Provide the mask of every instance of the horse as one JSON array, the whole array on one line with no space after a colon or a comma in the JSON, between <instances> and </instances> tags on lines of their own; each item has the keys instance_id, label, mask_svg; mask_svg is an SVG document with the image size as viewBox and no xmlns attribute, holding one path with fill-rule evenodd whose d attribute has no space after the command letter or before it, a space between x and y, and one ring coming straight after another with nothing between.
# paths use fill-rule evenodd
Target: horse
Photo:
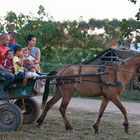
<instances>
[{"instance_id":1,"label":"horse","mask_svg":"<svg viewBox=\"0 0 140 140\"><path fill-rule=\"evenodd\" d=\"M58 100L62 98L61 104L60 105L59 110L62 116L66 130L73 130L73 128L67 119L66 114L66 110L74 92L75 91L77 91L81 96L85 96L92 97L101 96L103 97L96 120L93 124L93 126L95 133L99 133L99 124L105 110L110 100L111 101L119 108L119 109L122 113L124 118L123 127L124 125L124 131L129 134L129 124L128 120L127 111L125 107L123 105L120 99L120 94L122 94L125 88L125 85L129 83L137 73L139 68L140 59L140 55L138 55L129 58L121 62L117 65L111 65L113 64L100 66L94 65L72 65L58 69L57 71L56 78L56 92L54 96L47 102L46 103L43 109L42 113L37 120L37 126L41 126L47 113L54 104L58 102ZM47 82L46 86L47 92L48 90L49 82Z\"/></svg>"}]
</instances>

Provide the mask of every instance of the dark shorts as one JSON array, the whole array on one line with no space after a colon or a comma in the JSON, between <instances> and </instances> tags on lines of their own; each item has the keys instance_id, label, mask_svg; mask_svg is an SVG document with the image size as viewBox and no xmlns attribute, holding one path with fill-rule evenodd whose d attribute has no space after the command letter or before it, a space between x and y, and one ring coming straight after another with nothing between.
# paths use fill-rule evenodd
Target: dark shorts
<instances>
[{"instance_id":1,"label":"dark shorts","mask_svg":"<svg viewBox=\"0 0 140 140\"><path fill-rule=\"evenodd\" d=\"M13 83L15 77L14 74L10 73L12 72L2 71L0 69L0 79L4 82L3 86L4 90L11 84Z\"/></svg>"},{"instance_id":2,"label":"dark shorts","mask_svg":"<svg viewBox=\"0 0 140 140\"><path fill-rule=\"evenodd\" d=\"M23 79L25 77L25 73L23 72L19 72L16 76L17 79Z\"/></svg>"}]
</instances>

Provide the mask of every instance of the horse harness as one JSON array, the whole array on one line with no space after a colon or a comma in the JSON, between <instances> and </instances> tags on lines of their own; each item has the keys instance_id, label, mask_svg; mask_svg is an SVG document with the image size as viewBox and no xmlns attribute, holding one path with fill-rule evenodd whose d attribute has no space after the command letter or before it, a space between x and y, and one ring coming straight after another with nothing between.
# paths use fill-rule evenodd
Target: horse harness
<instances>
[{"instance_id":1,"label":"horse harness","mask_svg":"<svg viewBox=\"0 0 140 140\"><path fill-rule=\"evenodd\" d=\"M98 69L98 73L93 73L85 75L82 74L82 66L80 63L79 68L79 73L77 75L67 76L64 77L63 74L69 67L69 66L67 67L63 70L58 78L56 78L57 82L57 86L68 84L74 84L75 91L76 89L77 84L84 82L94 82L99 83L100 89L100 94L103 95L104 95L103 89L103 85L115 86L117 87L118 86L124 87L124 84L120 81L117 80L117 77L118 65L115 65L115 74L114 81L112 82L108 82L104 81L102 77L104 76L102 75L108 74L110 74L105 72L106 65L100 65ZM96 76L100 79L98 81L90 80L82 78L85 76Z\"/></svg>"}]
</instances>

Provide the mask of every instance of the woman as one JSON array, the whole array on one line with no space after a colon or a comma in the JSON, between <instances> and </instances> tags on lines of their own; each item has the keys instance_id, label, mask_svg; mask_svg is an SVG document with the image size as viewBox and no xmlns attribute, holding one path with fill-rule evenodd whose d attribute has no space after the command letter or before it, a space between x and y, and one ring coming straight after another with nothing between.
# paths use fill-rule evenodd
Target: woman
<instances>
[{"instance_id":1,"label":"woman","mask_svg":"<svg viewBox=\"0 0 140 140\"><path fill-rule=\"evenodd\" d=\"M40 63L40 61L41 53L39 48L35 47L36 43L36 36L35 36L31 34L30 34L26 36L25 39L27 43L27 47L30 52L30 55L35 58L38 62L39 63ZM39 79L37 80L36 81L34 89L35 93L40 93L40 91L43 91L44 92L44 82L46 81L42 80ZM36 73L40 76L44 74L41 72L40 71L40 66L39 68L39 72ZM42 84L43 86L39 86ZM39 64L37 65L39 66Z\"/></svg>"},{"instance_id":2,"label":"woman","mask_svg":"<svg viewBox=\"0 0 140 140\"><path fill-rule=\"evenodd\" d=\"M40 62L41 53L39 48L35 47L36 43L36 37L34 35L30 34L26 36L25 39L27 43L27 46L29 50L31 55L39 62Z\"/></svg>"},{"instance_id":3,"label":"woman","mask_svg":"<svg viewBox=\"0 0 140 140\"><path fill-rule=\"evenodd\" d=\"M36 36L33 35L31 34L28 35L25 37L25 39L27 43L27 47L30 52L30 55L33 57L40 63L41 52L40 49L34 46L36 45ZM39 67L39 71L40 71L40 67ZM38 65L39 66L39 65Z\"/></svg>"}]
</instances>

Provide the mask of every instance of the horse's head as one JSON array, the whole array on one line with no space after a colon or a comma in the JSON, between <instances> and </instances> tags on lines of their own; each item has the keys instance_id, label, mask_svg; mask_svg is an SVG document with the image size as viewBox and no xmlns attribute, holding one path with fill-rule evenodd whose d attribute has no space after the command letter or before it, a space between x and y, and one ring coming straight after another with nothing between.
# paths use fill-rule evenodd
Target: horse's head
<instances>
[{"instance_id":1,"label":"horse's head","mask_svg":"<svg viewBox=\"0 0 140 140\"><path fill-rule=\"evenodd\" d=\"M136 58L137 68L137 72L140 73L140 53L138 53L136 54L137 60Z\"/></svg>"}]
</instances>

